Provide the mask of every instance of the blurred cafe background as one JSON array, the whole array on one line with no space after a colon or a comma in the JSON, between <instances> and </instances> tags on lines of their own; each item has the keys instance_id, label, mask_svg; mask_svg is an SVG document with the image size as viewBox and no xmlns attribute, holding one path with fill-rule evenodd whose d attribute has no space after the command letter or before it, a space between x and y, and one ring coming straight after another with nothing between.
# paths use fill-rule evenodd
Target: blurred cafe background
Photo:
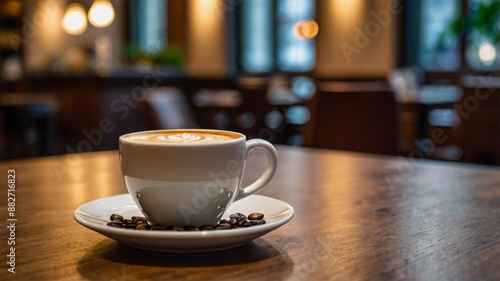
<instances>
[{"instance_id":1,"label":"blurred cafe background","mask_svg":"<svg viewBox=\"0 0 500 281\"><path fill-rule=\"evenodd\" d=\"M262 138L276 144L341 150L493 165L500 165L500 0L494 0L133 0L0 0L0 160L117 149L119 135L136 131L166 128L214 128L242 132L249 138Z\"/></svg>"}]
</instances>

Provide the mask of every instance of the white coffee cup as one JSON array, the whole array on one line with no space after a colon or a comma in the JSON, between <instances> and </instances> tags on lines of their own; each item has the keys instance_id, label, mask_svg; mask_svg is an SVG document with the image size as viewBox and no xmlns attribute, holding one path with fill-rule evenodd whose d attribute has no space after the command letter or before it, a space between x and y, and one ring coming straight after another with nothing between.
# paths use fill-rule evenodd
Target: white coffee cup
<instances>
[{"instance_id":1,"label":"white coffee cup","mask_svg":"<svg viewBox=\"0 0 500 281\"><path fill-rule=\"evenodd\" d=\"M121 168L127 188L134 201L146 217L153 223L165 226L193 226L216 225L225 211L233 201L240 200L260 190L272 180L277 168L277 156L275 148L267 141L259 139L252 139L247 141L245 136L239 133L219 130L187 129L185 130L164 130L139 132L123 135L119 139L119 148ZM267 167L262 176L252 184L244 188L240 188L248 154L252 149L260 149L266 153L268 160Z\"/></svg>"}]
</instances>

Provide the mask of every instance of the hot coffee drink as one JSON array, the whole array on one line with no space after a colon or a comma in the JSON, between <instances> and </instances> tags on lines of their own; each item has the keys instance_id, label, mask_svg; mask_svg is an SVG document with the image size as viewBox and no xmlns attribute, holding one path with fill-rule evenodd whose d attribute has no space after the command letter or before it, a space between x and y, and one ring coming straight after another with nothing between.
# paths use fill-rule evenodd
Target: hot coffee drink
<instances>
[{"instance_id":1,"label":"hot coffee drink","mask_svg":"<svg viewBox=\"0 0 500 281\"><path fill-rule=\"evenodd\" d=\"M134 141L142 142L165 143L211 143L228 141L242 138L241 135L229 132L216 131L204 130L177 131L146 132L126 136L124 139Z\"/></svg>"},{"instance_id":2,"label":"hot coffee drink","mask_svg":"<svg viewBox=\"0 0 500 281\"><path fill-rule=\"evenodd\" d=\"M244 135L234 132L215 130L192 129L188 130L165 130L140 132L124 135L119 138L119 145L121 168L127 188L134 201L150 222L166 226L192 226L197 227L209 225L215 226L233 201L244 198L262 189L271 179L276 171L277 163L277 156L274 147L269 143L263 140L254 139L247 141ZM248 153L254 149L259 149L265 152L268 158L268 164L265 172L258 180L249 186L244 188L240 187Z\"/></svg>"}]
</instances>

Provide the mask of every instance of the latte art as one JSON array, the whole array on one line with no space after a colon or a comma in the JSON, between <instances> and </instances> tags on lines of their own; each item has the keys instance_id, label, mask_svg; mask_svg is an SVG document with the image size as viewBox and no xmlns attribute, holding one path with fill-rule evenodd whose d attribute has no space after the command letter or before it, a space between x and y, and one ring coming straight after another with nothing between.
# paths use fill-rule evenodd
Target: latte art
<instances>
[{"instance_id":1,"label":"latte art","mask_svg":"<svg viewBox=\"0 0 500 281\"><path fill-rule=\"evenodd\" d=\"M134 141L143 142L166 143L174 143L178 144L185 143L211 143L228 141L238 139L242 137L238 134L228 133L222 133L215 131L194 131L163 131L133 134L125 137L125 139Z\"/></svg>"},{"instance_id":2,"label":"latte art","mask_svg":"<svg viewBox=\"0 0 500 281\"><path fill-rule=\"evenodd\" d=\"M208 136L204 137L205 136L191 134L187 133L183 133L183 134L172 135L166 136L160 136L156 139L171 142L185 142L183 143L191 142L211 141L213 138L212 136Z\"/></svg>"}]
</instances>

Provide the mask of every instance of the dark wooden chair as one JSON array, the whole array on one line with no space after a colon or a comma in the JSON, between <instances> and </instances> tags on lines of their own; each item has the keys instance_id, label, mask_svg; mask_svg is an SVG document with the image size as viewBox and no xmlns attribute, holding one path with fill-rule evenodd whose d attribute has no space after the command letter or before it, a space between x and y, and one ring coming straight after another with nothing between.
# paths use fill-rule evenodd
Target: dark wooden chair
<instances>
[{"instance_id":1,"label":"dark wooden chair","mask_svg":"<svg viewBox=\"0 0 500 281\"><path fill-rule=\"evenodd\" d=\"M462 148L463 154L461 161L468 162L495 165L500 165L500 86L491 84L493 85L478 85L475 87L465 87L462 98L455 104L455 108L457 108L460 121L456 128L456 141L458 146Z\"/></svg>"},{"instance_id":2,"label":"dark wooden chair","mask_svg":"<svg viewBox=\"0 0 500 281\"><path fill-rule=\"evenodd\" d=\"M140 111L147 130L162 129L198 128L199 127L194 117L189 104L185 96L178 88L172 87L162 87L149 90L144 99L143 99L138 102Z\"/></svg>"},{"instance_id":3,"label":"dark wooden chair","mask_svg":"<svg viewBox=\"0 0 500 281\"><path fill-rule=\"evenodd\" d=\"M381 154L399 155L399 121L398 107L395 101L394 95L387 84L382 82L319 82L317 94L311 103L312 119L307 131L306 145L313 147Z\"/></svg>"}]
</instances>

